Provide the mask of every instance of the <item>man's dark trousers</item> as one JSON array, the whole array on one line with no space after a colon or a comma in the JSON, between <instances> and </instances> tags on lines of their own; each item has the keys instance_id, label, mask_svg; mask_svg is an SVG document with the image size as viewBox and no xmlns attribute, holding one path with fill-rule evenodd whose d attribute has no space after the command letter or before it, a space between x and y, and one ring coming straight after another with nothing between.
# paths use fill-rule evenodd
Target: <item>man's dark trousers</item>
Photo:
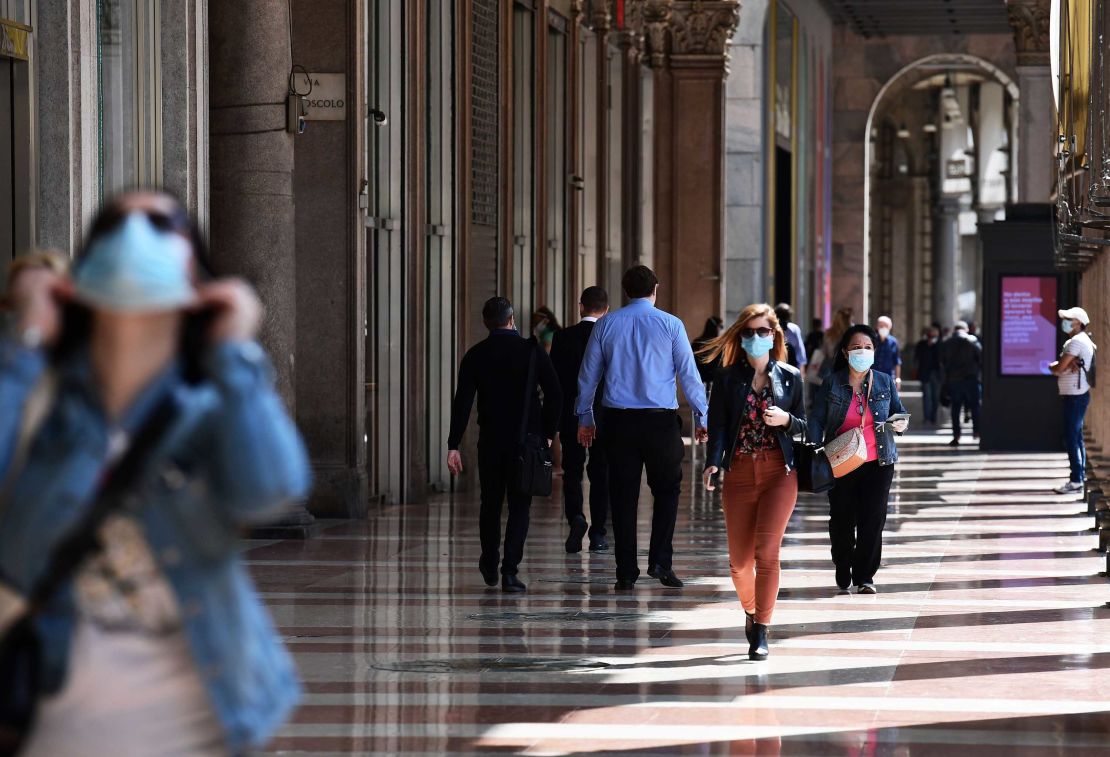
<instances>
[{"instance_id":1,"label":"man's dark trousers","mask_svg":"<svg viewBox=\"0 0 1110 757\"><path fill-rule=\"evenodd\" d=\"M514 492L513 482L517 466L517 449L483 444L480 439L478 449L480 487L481 495L480 518L481 565L491 572L495 571L500 560L501 524L502 507L507 495L508 501L508 515L504 543L505 553L501 571L502 575L516 575L523 556L524 545L528 530L531 496Z\"/></svg>"},{"instance_id":2,"label":"man's dark trousers","mask_svg":"<svg viewBox=\"0 0 1110 757\"><path fill-rule=\"evenodd\" d=\"M648 483L654 498L654 504L648 564L665 570L672 567L672 544L682 477L681 465L685 454L677 412L672 410L617 410L608 408L603 411L599 431L609 464L611 513L615 543L616 578L635 581L640 573L637 558L637 510L642 472L646 467Z\"/></svg>"},{"instance_id":3,"label":"man's dark trousers","mask_svg":"<svg viewBox=\"0 0 1110 757\"><path fill-rule=\"evenodd\" d=\"M572 524L579 516L583 516L584 498L582 482L584 472L588 474L590 485L590 524L588 533L591 541L606 536L605 524L609 514L610 491L609 486L609 472L603 443L599 440L589 449L587 462L587 449L577 441L577 426L564 428L560 432L562 450L564 509L567 522Z\"/></svg>"},{"instance_id":4,"label":"man's dark trousers","mask_svg":"<svg viewBox=\"0 0 1110 757\"><path fill-rule=\"evenodd\" d=\"M980 385L976 379L962 379L948 382L948 393L950 398L953 433L954 439L960 439L962 434L961 422L963 408L969 408L971 414L973 433L979 435L980 405Z\"/></svg>"}]
</instances>

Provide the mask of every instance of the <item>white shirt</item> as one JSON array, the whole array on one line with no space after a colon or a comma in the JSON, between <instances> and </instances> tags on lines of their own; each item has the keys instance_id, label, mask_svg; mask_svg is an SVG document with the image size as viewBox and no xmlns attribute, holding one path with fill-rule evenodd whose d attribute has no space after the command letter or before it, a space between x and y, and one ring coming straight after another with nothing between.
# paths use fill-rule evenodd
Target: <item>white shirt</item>
<instances>
[{"instance_id":1,"label":"white shirt","mask_svg":"<svg viewBox=\"0 0 1110 757\"><path fill-rule=\"evenodd\" d=\"M1096 347L1086 332L1081 332L1065 342L1062 351L1062 355L1076 355L1076 367L1078 372L1068 372L1057 377L1059 394L1063 396L1075 396L1087 393L1090 388L1085 370L1078 368L1078 361L1082 359L1087 370L1091 369Z\"/></svg>"}]
</instances>

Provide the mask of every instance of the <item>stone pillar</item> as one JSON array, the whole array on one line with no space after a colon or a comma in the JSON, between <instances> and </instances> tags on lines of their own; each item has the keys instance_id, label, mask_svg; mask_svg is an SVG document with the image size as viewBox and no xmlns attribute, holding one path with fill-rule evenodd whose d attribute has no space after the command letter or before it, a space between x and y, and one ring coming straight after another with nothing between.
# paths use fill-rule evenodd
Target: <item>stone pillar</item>
<instances>
[{"instance_id":1,"label":"stone pillar","mask_svg":"<svg viewBox=\"0 0 1110 757\"><path fill-rule=\"evenodd\" d=\"M261 338L275 364L278 390L292 412L294 404L294 367L296 295L293 182L293 135L286 131L285 101L291 64L288 9L285 0L214 0L208 4L209 22L210 157L211 196L210 229L212 263L219 275L241 275L256 287L266 309ZM303 507L290 518L291 525L302 526L313 520Z\"/></svg>"},{"instance_id":2,"label":"stone pillar","mask_svg":"<svg viewBox=\"0 0 1110 757\"><path fill-rule=\"evenodd\" d=\"M696 334L709 315L721 315L724 223L725 81L728 71L728 43L739 21L740 6L738 0L679 0L649 4L648 22L668 14L670 48L665 69L656 76L657 141L662 148L657 154L657 186L667 188L656 196L656 262L661 272L661 301ZM658 38L649 25L654 61Z\"/></svg>"},{"instance_id":3,"label":"stone pillar","mask_svg":"<svg viewBox=\"0 0 1110 757\"><path fill-rule=\"evenodd\" d=\"M219 274L243 275L257 288L267 310L261 337L274 362L280 395L293 407L293 362L295 331L295 266L293 180L293 135L286 131L285 103L291 59L286 2L282 0L216 0L209 5L210 83L211 120L210 126L211 194L210 232L213 264Z\"/></svg>"},{"instance_id":4,"label":"stone pillar","mask_svg":"<svg viewBox=\"0 0 1110 757\"><path fill-rule=\"evenodd\" d=\"M933 268L932 318L945 326L951 326L957 317L957 300L959 280L961 240L959 230L959 215L961 208L959 198L955 197L941 198L937 211Z\"/></svg>"},{"instance_id":5,"label":"stone pillar","mask_svg":"<svg viewBox=\"0 0 1110 757\"><path fill-rule=\"evenodd\" d=\"M1017 150L1014 168L1017 172L1017 202L1048 202L1054 181L1054 140L1053 91L1050 64L1050 0L1008 0L1009 20L1014 32L1019 90L1019 108L1017 128Z\"/></svg>"}]
</instances>

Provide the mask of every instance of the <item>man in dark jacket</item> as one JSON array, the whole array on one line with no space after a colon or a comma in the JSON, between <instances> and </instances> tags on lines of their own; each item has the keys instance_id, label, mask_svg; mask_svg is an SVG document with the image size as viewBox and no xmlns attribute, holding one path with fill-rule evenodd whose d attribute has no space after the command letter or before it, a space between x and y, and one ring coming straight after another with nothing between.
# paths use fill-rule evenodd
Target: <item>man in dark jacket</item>
<instances>
[{"instance_id":1,"label":"man in dark jacket","mask_svg":"<svg viewBox=\"0 0 1110 757\"><path fill-rule=\"evenodd\" d=\"M585 351L596 322L608 312L608 294L600 286L590 286L582 292L579 305L581 321L574 326L560 330L554 336L550 356L560 383L563 395L563 411L560 418L559 431L562 449L564 510L571 531L564 547L568 553L580 553L583 536L589 531L589 551L603 551L608 549L605 526L609 509L608 469L602 445L595 445L589 450L587 466L587 450L577 439L578 421L573 408L578 394L578 377ZM590 523L588 527L583 511L584 498L582 483L584 470L588 473L590 484Z\"/></svg>"},{"instance_id":2,"label":"man in dark jacket","mask_svg":"<svg viewBox=\"0 0 1110 757\"><path fill-rule=\"evenodd\" d=\"M479 567L487 586L496 585L500 543L502 503L508 497L508 514L501 571L503 591L522 592L527 588L517 576L529 524L531 495L515 491L522 420L528 433L540 434L550 443L554 436L561 408L562 394L550 358L533 340L521 338L517 330L512 306L504 297L494 297L486 302L481 313L490 336L467 351L460 365L457 387L452 407L447 464L452 474L457 475L464 469L459 445L468 423L475 395L478 400L478 466L481 492L480 533L482 551ZM526 387L530 364L533 358L532 385ZM543 393L542 403L536 389L537 382Z\"/></svg>"},{"instance_id":3,"label":"man in dark jacket","mask_svg":"<svg viewBox=\"0 0 1110 757\"><path fill-rule=\"evenodd\" d=\"M981 358L981 346L974 337L969 336L967 323L959 320L954 326L952 335L942 342L940 350L940 361L945 390L950 398L953 430L953 438L949 444L954 447L960 443L961 431L961 412L965 406L970 408L974 438L978 439L979 431Z\"/></svg>"},{"instance_id":4,"label":"man in dark jacket","mask_svg":"<svg viewBox=\"0 0 1110 757\"><path fill-rule=\"evenodd\" d=\"M940 387L939 342L939 330L934 327L928 327L922 331L922 337L915 346L914 353L914 361L918 379L922 388L925 424L936 424L937 420Z\"/></svg>"}]
</instances>

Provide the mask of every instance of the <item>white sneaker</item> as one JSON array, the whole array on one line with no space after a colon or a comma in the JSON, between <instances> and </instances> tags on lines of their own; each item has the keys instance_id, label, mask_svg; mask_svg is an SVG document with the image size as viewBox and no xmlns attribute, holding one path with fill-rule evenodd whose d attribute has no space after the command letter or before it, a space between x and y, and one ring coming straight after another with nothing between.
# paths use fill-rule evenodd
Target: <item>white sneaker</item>
<instances>
[{"instance_id":1,"label":"white sneaker","mask_svg":"<svg viewBox=\"0 0 1110 757\"><path fill-rule=\"evenodd\" d=\"M1054 492L1058 494L1062 494L1077 493L1082 491L1084 487L1083 483L1077 482L1069 481L1061 486L1054 488Z\"/></svg>"}]
</instances>

